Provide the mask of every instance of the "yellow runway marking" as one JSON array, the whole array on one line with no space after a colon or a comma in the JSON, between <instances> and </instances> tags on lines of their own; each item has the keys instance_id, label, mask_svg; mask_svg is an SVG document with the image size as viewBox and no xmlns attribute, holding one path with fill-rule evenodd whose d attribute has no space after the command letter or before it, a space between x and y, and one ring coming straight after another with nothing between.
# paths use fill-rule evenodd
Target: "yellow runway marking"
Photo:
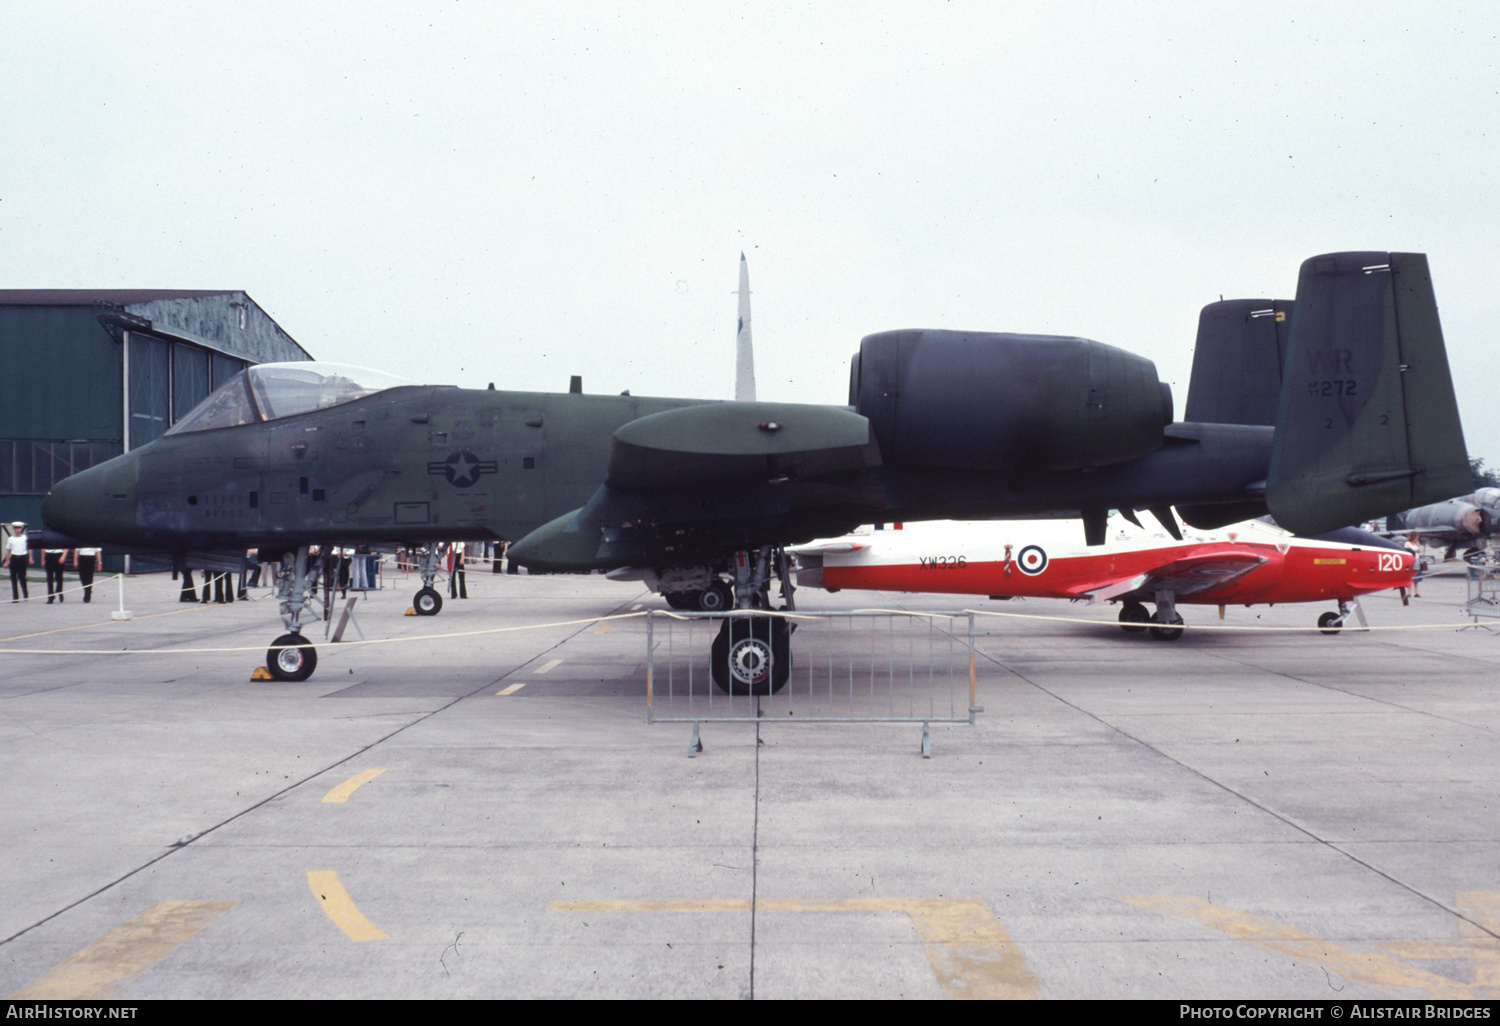
<instances>
[{"instance_id":1,"label":"yellow runway marking","mask_svg":"<svg viewBox=\"0 0 1500 1026\"><path fill-rule=\"evenodd\" d=\"M556 658L543 665L534 672L537 674L545 674L563 662L564 660L560 658Z\"/></svg>"},{"instance_id":2,"label":"yellow runway marking","mask_svg":"<svg viewBox=\"0 0 1500 1026\"><path fill-rule=\"evenodd\" d=\"M377 928L361 913L338 878L337 871L308 871L307 876L309 888L330 920L351 940L358 941L389 939L388 935Z\"/></svg>"},{"instance_id":3,"label":"yellow runway marking","mask_svg":"<svg viewBox=\"0 0 1500 1026\"><path fill-rule=\"evenodd\" d=\"M610 624L605 624L592 633L601 634L606 633L614 625Z\"/></svg>"},{"instance_id":4,"label":"yellow runway marking","mask_svg":"<svg viewBox=\"0 0 1500 1026\"><path fill-rule=\"evenodd\" d=\"M141 915L89 945L21 990L8 996L14 1000L83 1000L109 998L124 981L156 964L235 905L237 901L178 900L157 903Z\"/></svg>"},{"instance_id":5,"label":"yellow runway marking","mask_svg":"<svg viewBox=\"0 0 1500 1026\"><path fill-rule=\"evenodd\" d=\"M1358 952L1283 924L1220 905L1212 905L1201 899L1161 895L1125 897L1121 899L1134 905L1192 921L1282 955L1313 962L1348 979L1388 989L1418 990L1433 998L1468 999L1484 996L1500 982L1500 976L1483 980L1477 971L1472 984L1408 966L1391 956L1439 959L1455 957L1452 949L1461 948L1472 957L1474 942L1454 944L1383 944L1390 953ZM1500 942L1487 935L1490 965L1500 967ZM1482 934L1470 924L1462 924L1476 935ZM1459 899L1472 897L1486 892L1470 892Z\"/></svg>"},{"instance_id":6,"label":"yellow runway marking","mask_svg":"<svg viewBox=\"0 0 1500 1026\"><path fill-rule=\"evenodd\" d=\"M496 693L497 696L507 696L515 693L526 686L526 682L519 682L510 685Z\"/></svg>"},{"instance_id":7,"label":"yellow runway marking","mask_svg":"<svg viewBox=\"0 0 1500 1026\"><path fill-rule=\"evenodd\" d=\"M346 803L356 789L387 771L383 767L364 771L344 781L326 793L321 799L322 803Z\"/></svg>"},{"instance_id":8,"label":"yellow runway marking","mask_svg":"<svg viewBox=\"0 0 1500 1026\"><path fill-rule=\"evenodd\" d=\"M757 912L904 912L910 917L940 986L949 999L1038 999L1040 982L1030 970L1021 952L983 900L959 898L858 898L837 900L789 899L756 901ZM749 899L670 899L652 900L554 901L547 907L550 912L625 913L717 913L750 911Z\"/></svg>"}]
</instances>

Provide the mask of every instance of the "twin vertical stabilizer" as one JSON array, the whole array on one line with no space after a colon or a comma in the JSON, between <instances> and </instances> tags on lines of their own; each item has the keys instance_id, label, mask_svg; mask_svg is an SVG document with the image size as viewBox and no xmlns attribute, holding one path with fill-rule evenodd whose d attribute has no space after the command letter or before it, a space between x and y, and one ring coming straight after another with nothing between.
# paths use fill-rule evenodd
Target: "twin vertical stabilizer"
<instances>
[{"instance_id":1,"label":"twin vertical stabilizer","mask_svg":"<svg viewBox=\"0 0 1500 1026\"><path fill-rule=\"evenodd\" d=\"M742 251L739 269L737 346L736 361L735 401L756 401L751 332L750 293L746 258Z\"/></svg>"}]
</instances>

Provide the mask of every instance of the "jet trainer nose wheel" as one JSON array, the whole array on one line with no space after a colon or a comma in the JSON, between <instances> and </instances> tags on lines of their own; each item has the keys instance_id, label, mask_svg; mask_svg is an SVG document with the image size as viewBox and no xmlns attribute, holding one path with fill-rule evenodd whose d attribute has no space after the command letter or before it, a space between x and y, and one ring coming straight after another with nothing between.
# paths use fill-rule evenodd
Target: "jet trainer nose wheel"
<instances>
[{"instance_id":1,"label":"jet trainer nose wheel","mask_svg":"<svg viewBox=\"0 0 1500 1026\"><path fill-rule=\"evenodd\" d=\"M430 587L424 587L415 594L413 601L413 607L419 615L428 616L436 615L441 609L443 604L442 594Z\"/></svg>"}]
</instances>

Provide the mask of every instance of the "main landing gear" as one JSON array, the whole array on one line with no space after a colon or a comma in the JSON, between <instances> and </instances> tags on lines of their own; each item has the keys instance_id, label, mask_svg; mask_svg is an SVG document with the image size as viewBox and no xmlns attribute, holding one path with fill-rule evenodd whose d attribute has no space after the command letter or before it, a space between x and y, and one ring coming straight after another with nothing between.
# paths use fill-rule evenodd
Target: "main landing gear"
<instances>
[{"instance_id":1,"label":"main landing gear","mask_svg":"<svg viewBox=\"0 0 1500 1026\"><path fill-rule=\"evenodd\" d=\"M308 547L302 546L276 564L274 569L276 596L287 633L277 638L267 651L266 668L277 681L303 682L311 676L317 665L317 650L300 634L307 623L321 617L313 611L313 606L321 572L309 572Z\"/></svg>"},{"instance_id":2,"label":"main landing gear","mask_svg":"<svg viewBox=\"0 0 1500 1026\"><path fill-rule=\"evenodd\" d=\"M795 626L783 617L756 614L753 610L771 610L770 581L773 574L781 579L781 594L787 611L795 608L788 556L780 550L764 545L757 550L736 552L732 567L734 578L732 593L728 584L719 580L699 594L699 606L710 592L718 599L732 597L734 609L728 612L711 647L710 671L718 688L732 695L771 695L783 690L792 669L790 638Z\"/></svg>"},{"instance_id":3,"label":"main landing gear","mask_svg":"<svg viewBox=\"0 0 1500 1026\"><path fill-rule=\"evenodd\" d=\"M707 588L695 591L663 592L663 598L671 608L684 611L715 612L722 612L734 607L734 592L732 587L724 580L714 579Z\"/></svg>"},{"instance_id":4,"label":"main landing gear","mask_svg":"<svg viewBox=\"0 0 1500 1026\"><path fill-rule=\"evenodd\" d=\"M1158 591L1156 595L1156 611L1153 617L1143 603L1136 601L1128 601L1123 604L1119 615L1120 627L1128 633L1137 633L1149 630L1153 638L1167 641L1179 639L1184 632L1184 621L1175 608L1175 595L1169 591Z\"/></svg>"}]
</instances>

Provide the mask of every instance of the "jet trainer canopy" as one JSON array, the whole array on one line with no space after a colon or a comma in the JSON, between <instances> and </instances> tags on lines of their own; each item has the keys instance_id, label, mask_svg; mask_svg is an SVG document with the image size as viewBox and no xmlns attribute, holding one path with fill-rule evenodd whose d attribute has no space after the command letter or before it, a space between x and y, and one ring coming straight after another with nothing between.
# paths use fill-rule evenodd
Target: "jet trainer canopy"
<instances>
[{"instance_id":1,"label":"jet trainer canopy","mask_svg":"<svg viewBox=\"0 0 1500 1026\"><path fill-rule=\"evenodd\" d=\"M276 419L339 405L385 389L414 383L382 371L342 364L317 362L289 362L255 365L235 376L208 397L165 433L170 435L235 426Z\"/></svg>"}]
</instances>

